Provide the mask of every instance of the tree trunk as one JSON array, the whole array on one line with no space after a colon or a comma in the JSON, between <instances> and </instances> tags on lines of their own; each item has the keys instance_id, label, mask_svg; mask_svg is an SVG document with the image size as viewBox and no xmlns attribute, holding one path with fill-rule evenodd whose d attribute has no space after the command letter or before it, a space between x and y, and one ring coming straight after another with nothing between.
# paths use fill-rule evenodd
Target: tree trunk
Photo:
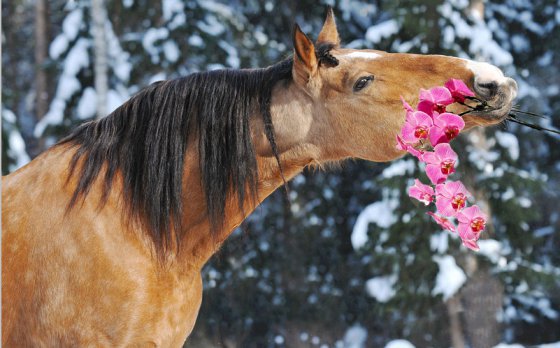
<instances>
[{"instance_id":1,"label":"tree trunk","mask_svg":"<svg viewBox=\"0 0 560 348\"><path fill-rule=\"evenodd\" d=\"M500 281L491 275L488 269L479 268L478 261L474 255L470 254L466 259L466 269L469 279L461 292L465 309L463 314L467 338L471 347L492 347L499 343L501 336L501 325L498 321L498 314L502 311L504 292L504 288ZM478 128L471 131L471 139L477 139L471 144L480 151L489 151L489 146L484 128ZM480 20L484 20L484 2L480 0L471 0L469 8L473 16ZM468 187L475 197L481 208L491 217L491 208L488 201L481 192L472 187ZM486 235L492 231L492 225L488 223ZM482 60L488 57L478 56L475 58Z\"/></svg>"},{"instance_id":2,"label":"tree trunk","mask_svg":"<svg viewBox=\"0 0 560 348\"><path fill-rule=\"evenodd\" d=\"M108 77L108 71L107 48L105 27L107 16L104 0L92 0L91 17L92 15L92 31L94 42L94 71L95 77L94 81L97 98L96 113L96 118L100 118L106 116L107 112Z\"/></svg>"},{"instance_id":3,"label":"tree trunk","mask_svg":"<svg viewBox=\"0 0 560 348\"><path fill-rule=\"evenodd\" d=\"M455 348L465 348L465 340L462 327L460 314L462 310L461 301L461 296L459 292L452 297L447 300L446 305L449 317L450 323L450 331L452 347Z\"/></svg>"},{"instance_id":4,"label":"tree trunk","mask_svg":"<svg viewBox=\"0 0 560 348\"><path fill-rule=\"evenodd\" d=\"M35 113L36 121L39 121L48 111L49 104L48 87L47 72L45 68L45 64L48 58L48 46L49 40L48 36L47 5L46 0L36 0L35 7L35 49L34 53L35 63L35 91L36 95L35 102ZM44 150L44 139L39 139L39 151Z\"/></svg>"}]
</instances>

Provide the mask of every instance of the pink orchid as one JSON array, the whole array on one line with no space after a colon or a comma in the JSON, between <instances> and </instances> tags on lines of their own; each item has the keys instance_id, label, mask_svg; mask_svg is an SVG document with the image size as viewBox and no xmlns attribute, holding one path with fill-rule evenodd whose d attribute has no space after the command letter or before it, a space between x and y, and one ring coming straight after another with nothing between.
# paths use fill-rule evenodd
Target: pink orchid
<instances>
[{"instance_id":1,"label":"pink orchid","mask_svg":"<svg viewBox=\"0 0 560 348\"><path fill-rule=\"evenodd\" d=\"M452 79L445 83L445 87L449 90L455 102L462 103L465 101L465 97L471 97L475 96L474 92L470 90L462 80Z\"/></svg>"},{"instance_id":2,"label":"pink orchid","mask_svg":"<svg viewBox=\"0 0 560 348\"><path fill-rule=\"evenodd\" d=\"M433 147L434 146L441 143L447 143L458 136L459 132L465 127L465 123L463 119L458 115L446 112L438 115L434 115L433 122L434 126L430 128L429 135L430 141Z\"/></svg>"},{"instance_id":3,"label":"pink orchid","mask_svg":"<svg viewBox=\"0 0 560 348\"><path fill-rule=\"evenodd\" d=\"M465 208L467 199L472 196L462 183L457 181L451 181L436 185L436 208L439 213L445 216L456 216L458 212Z\"/></svg>"},{"instance_id":4,"label":"pink orchid","mask_svg":"<svg viewBox=\"0 0 560 348\"><path fill-rule=\"evenodd\" d=\"M439 224L444 230L448 230L452 232L456 232L456 228L454 224L448 219L444 217L434 214L436 213L431 212L427 212L427 214L431 216L435 222Z\"/></svg>"},{"instance_id":5,"label":"pink orchid","mask_svg":"<svg viewBox=\"0 0 560 348\"><path fill-rule=\"evenodd\" d=\"M434 190L431 186L423 184L416 178L413 186L409 187L408 192L409 196L418 200L428 206L433 200L434 194Z\"/></svg>"},{"instance_id":6,"label":"pink orchid","mask_svg":"<svg viewBox=\"0 0 560 348\"><path fill-rule=\"evenodd\" d=\"M462 244L468 248L475 251L479 251L480 249L478 245L476 240L462 240Z\"/></svg>"},{"instance_id":7,"label":"pink orchid","mask_svg":"<svg viewBox=\"0 0 560 348\"><path fill-rule=\"evenodd\" d=\"M458 158L457 154L452 149L448 143L442 143L434 146L434 152L425 152L422 156L422 160L427 163L426 169L426 173L433 184L439 184L446 180L448 175L455 172L455 164Z\"/></svg>"},{"instance_id":8,"label":"pink orchid","mask_svg":"<svg viewBox=\"0 0 560 348\"><path fill-rule=\"evenodd\" d=\"M427 212L443 229L458 233L464 246L473 250L479 250L477 243L480 233L484 230L487 218L476 205L467 208L467 199L472 196L461 182L446 181L449 175L455 172L455 167L458 157L449 144L465 127L465 122L461 117L455 114L446 112L446 107L454 102L463 103L467 97L475 95L461 80L452 79L446 83L444 87L435 87L429 90L421 90L417 109L412 108L401 96L403 107L406 111L406 121L397 137L397 148L410 153L426 164L426 174L433 185L425 185L416 178L414 185L408 188L408 195L428 205L435 201L437 212ZM426 151L416 148L421 144L423 149L426 144L421 139L429 139L434 151ZM457 218L458 226L453 222Z\"/></svg>"},{"instance_id":9,"label":"pink orchid","mask_svg":"<svg viewBox=\"0 0 560 348\"><path fill-rule=\"evenodd\" d=\"M478 206L474 205L464 209L457 214L457 219L459 223L457 229L460 237L465 245L466 246L474 250L472 246L475 246L477 249L476 242L480 238L480 234L485 228L487 217L481 210Z\"/></svg>"},{"instance_id":10,"label":"pink orchid","mask_svg":"<svg viewBox=\"0 0 560 348\"><path fill-rule=\"evenodd\" d=\"M430 131L433 127L433 121L431 117L425 113L421 111L416 111L407 113L407 118L405 123L401 130L401 138L406 142L412 144L416 144L422 139L427 139Z\"/></svg>"},{"instance_id":11,"label":"pink orchid","mask_svg":"<svg viewBox=\"0 0 560 348\"><path fill-rule=\"evenodd\" d=\"M420 159L421 159L424 153L425 152L417 149L413 146L404 142L404 141L398 134L396 137L397 141L397 145L396 148L403 151L406 151L416 157Z\"/></svg>"},{"instance_id":12,"label":"pink orchid","mask_svg":"<svg viewBox=\"0 0 560 348\"><path fill-rule=\"evenodd\" d=\"M420 102L417 106L418 110L422 111L432 116L434 112L441 113L445 112L447 106L454 102L453 98L450 91L445 87L435 87L429 90L425 90L421 89L419 97Z\"/></svg>"}]
</instances>

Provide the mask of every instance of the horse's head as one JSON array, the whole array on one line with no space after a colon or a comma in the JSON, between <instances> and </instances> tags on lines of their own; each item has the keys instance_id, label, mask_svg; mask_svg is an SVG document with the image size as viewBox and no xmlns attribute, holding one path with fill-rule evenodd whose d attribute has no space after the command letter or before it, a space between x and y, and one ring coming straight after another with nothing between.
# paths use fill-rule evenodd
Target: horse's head
<instances>
[{"instance_id":1,"label":"horse's head","mask_svg":"<svg viewBox=\"0 0 560 348\"><path fill-rule=\"evenodd\" d=\"M404 123L405 115L401 101L401 96L412 105L416 103L419 90L442 85L451 78L462 80L475 92L478 98L486 101L493 109L484 113L475 113L464 116L467 128L478 125L485 126L502 122L507 115L516 96L517 88L515 81L507 77L496 67L491 65L453 57L434 55L396 54L373 50L359 50L340 47L340 41L332 11L328 12L327 18L315 44L296 26L293 39L294 43L293 77L295 88L300 94L298 98L288 92L285 97L275 97L280 105L273 103L272 108L282 108L283 103L295 103L302 119L289 125L287 119L273 120L280 137L299 137L316 149L318 160L340 159L346 157L353 157L376 161L385 161L394 159L404 154L395 148L395 137Z\"/></svg>"}]
</instances>

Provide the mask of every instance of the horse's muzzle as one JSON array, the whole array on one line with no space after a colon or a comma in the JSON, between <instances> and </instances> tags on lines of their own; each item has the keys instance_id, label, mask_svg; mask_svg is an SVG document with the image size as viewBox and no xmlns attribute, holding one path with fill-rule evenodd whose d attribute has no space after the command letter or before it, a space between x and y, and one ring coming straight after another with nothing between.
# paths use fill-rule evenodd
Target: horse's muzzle
<instances>
[{"instance_id":1,"label":"horse's muzzle","mask_svg":"<svg viewBox=\"0 0 560 348\"><path fill-rule=\"evenodd\" d=\"M485 125L500 123L507 117L512 107L514 98L516 98L518 89L517 83L513 79L504 76L503 72L498 68L488 63L468 61L468 66L473 73L474 77L473 86L472 86L477 98L486 104L484 108L478 108L481 110L470 113L473 117L473 121L478 124Z\"/></svg>"},{"instance_id":2,"label":"horse's muzzle","mask_svg":"<svg viewBox=\"0 0 560 348\"><path fill-rule=\"evenodd\" d=\"M486 106L482 110L472 112L471 114L484 121L480 123L498 123L503 121L509 114L513 104L513 100L516 98L518 89L517 84L513 79L506 77L498 81L489 81L485 80L479 81L475 78L474 88L477 98L485 102Z\"/></svg>"}]
</instances>

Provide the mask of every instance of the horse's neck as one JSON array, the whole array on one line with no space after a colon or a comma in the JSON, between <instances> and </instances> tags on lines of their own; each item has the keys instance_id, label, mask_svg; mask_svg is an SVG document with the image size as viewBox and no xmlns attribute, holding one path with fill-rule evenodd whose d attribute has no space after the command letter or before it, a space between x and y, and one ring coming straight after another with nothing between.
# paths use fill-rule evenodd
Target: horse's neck
<instances>
[{"instance_id":1,"label":"horse's neck","mask_svg":"<svg viewBox=\"0 0 560 348\"><path fill-rule=\"evenodd\" d=\"M247 198L243 203L243 209L240 208L235 194L230 194L226 201L224 221L223 226L215 233L210 233L211 228L206 213L206 209L200 181L200 174L195 157L187 156L187 171L185 177L185 202L184 207L185 211L183 223L184 228L178 256L180 261L200 269L212 256L229 236L258 205L268 196L284 184L283 174L286 182L303 170L311 162L309 158L300 156L301 150L292 150L281 155L283 173L281 173L275 157L263 157L257 156L257 162L259 173L259 178L257 190L257 201Z\"/></svg>"},{"instance_id":2,"label":"horse's neck","mask_svg":"<svg viewBox=\"0 0 560 348\"><path fill-rule=\"evenodd\" d=\"M185 210L183 224L186 228L182 232L183 239L180 244L179 258L183 258L183 262L202 267L219 248L223 242L262 201L277 189L300 172L308 165L320 156L319 149L310 144L306 140L310 125L310 100L306 97L302 97L302 92L293 84L288 86L277 86L273 92L271 110L274 127L276 142L281 155L282 172L272 153L270 144L265 134L264 124L259 116L255 115L251 124L252 138L257 156L258 179L257 196L257 202L247 198L243 203L243 210L240 209L235 194L231 193L226 201L223 227L215 234L210 233L210 224L206 216L205 198L201 185L198 150L192 146L185 159L184 206Z\"/></svg>"}]
</instances>

